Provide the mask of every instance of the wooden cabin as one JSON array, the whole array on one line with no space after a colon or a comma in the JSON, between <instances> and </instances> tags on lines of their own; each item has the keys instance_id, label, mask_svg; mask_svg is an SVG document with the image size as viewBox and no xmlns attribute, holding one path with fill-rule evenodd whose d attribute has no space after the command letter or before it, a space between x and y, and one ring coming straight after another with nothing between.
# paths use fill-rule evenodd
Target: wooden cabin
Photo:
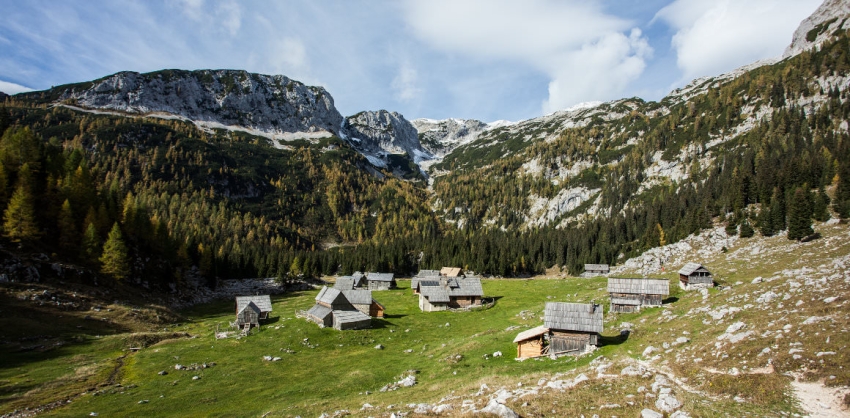
<instances>
[{"instance_id":1,"label":"wooden cabin","mask_svg":"<svg viewBox=\"0 0 850 418\"><path fill-rule=\"evenodd\" d=\"M355 284L354 278L350 276L341 276L336 278L333 288L343 291L350 290L355 288L354 282Z\"/></svg>"},{"instance_id":2,"label":"wooden cabin","mask_svg":"<svg viewBox=\"0 0 850 418\"><path fill-rule=\"evenodd\" d=\"M517 359L539 357L544 354L544 342L545 336L549 333L549 329L544 326L539 326L519 333L514 340L517 345Z\"/></svg>"},{"instance_id":3,"label":"wooden cabin","mask_svg":"<svg viewBox=\"0 0 850 418\"><path fill-rule=\"evenodd\" d=\"M356 290L342 290L342 292L351 304L359 311L371 317L383 318L385 307L374 299L373 299L371 290L358 289Z\"/></svg>"},{"instance_id":4,"label":"wooden cabin","mask_svg":"<svg viewBox=\"0 0 850 418\"><path fill-rule=\"evenodd\" d=\"M592 350L598 343L599 333L603 332L603 308L597 304L590 304L555 302L549 302L545 304L544 319L544 326L550 330L550 340L549 351L550 355L574 354L581 354Z\"/></svg>"},{"instance_id":5,"label":"wooden cabin","mask_svg":"<svg viewBox=\"0 0 850 418\"><path fill-rule=\"evenodd\" d=\"M321 327L327 327L331 326L339 330L367 328L371 326L371 317L354 307L341 290L333 288L323 287L315 298L316 303L311 309L306 312L307 319L317 324Z\"/></svg>"},{"instance_id":6,"label":"wooden cabin","mask_svg":"<svg viewBox=\"0 0 850 418\"><path fill-rule=\"evenodd\" d=\"M462 268L458 267L443 267L440 271L440 275L443 277L462 277L463 273Z\"/></svg>"},{"instance_id":7,"label":"wooden cabin","mask_svg":"<svg viewBox=\"0 0 850 418\"><path fill-rule=\"evenodd\" d=\"M438 281L440 277L440 271L436 270L420 270L417 275L412 278L411 283L411 288L414 294L418 294L419 290L418 285L419 281L424 280Z\"/></svg>"},{"instance_id":8,"label":"wooden cabin","mask_svg":"<svg viewBox=\"0 0 850 418\"><path fill-rule=\"evenodd\" d=\"M627 278L608 278L608 290L610 298L610 312L626 313L639 311L641 307L648 306L661 306L663 298L669 294L669 281L665 279Z\"/></svg>"},{"instance_id":9,"label":"wooden cabin","mask_svg":"<svg viewBox=\"0 0 850 418\"><path fill-rule=\"evenodd\" d=\"M253 296L236 296L236 312L237 314L246 306L250 303L253 303L260 310L259 319L263 320L268 319L269 312L272 312L272 304L269 295L257 295Z\"/></svg>"},{"instance_id":10,"label":"wooden cabin","mask_svg":"<svg viewBox=\"0 0 850 418\"><path fill-rule=\"evenodd\" d=\"M448 278L444 277L437 280L420 280L417 284L419 296L419 306L422 311L427 312L438 311L450 309L463 309L482 305L483 289L480 279L476 277L456 278Z\"/></svg>"},{"instance_id":11,"label":"wooden cabin","mask_svg":"<svg viewBox=\"0 0 850 418\"><path fill-rule=\"evenodd\" d=\"M367 286L368 290L386 290L395 289L397 286L397 284L393 273L383 273L371 272L366 275Z\"/></svg>"},{"instance_id":12,"label":"wooden cabin","mask_svg":"<svg viewBox=\"0 0 850 418\"><path fill-rule=\"evenodd\" d=\"M689 290L703 288L709 288L714 286L713 277L709 270L702 265L697 263L689 262L679 270L680 287L686 290Z\"/></svg>"},{"instance_id":13,"label":"wooden cabin","mask_svg":"<svg viewBox=\"0 0 850 418\"><path fill-rule=\"evenodd\" d=\"M261 311L259 307L252 302L248 302L243 308L236 313L236 328L245 329L252 327L259 327L259 322Z\"/></svg>"},{"instance_id":14,"label":"wooden cabin","mask_svg":"<svg viewBox=\"0 0 850 418\"><path fill-rule=\"evenodd\" d=\"M610 272L610 268L608 264L584 264L584 273L582 273L582 277L595 277L611 273Z\"/></svg>"}]
</instances>

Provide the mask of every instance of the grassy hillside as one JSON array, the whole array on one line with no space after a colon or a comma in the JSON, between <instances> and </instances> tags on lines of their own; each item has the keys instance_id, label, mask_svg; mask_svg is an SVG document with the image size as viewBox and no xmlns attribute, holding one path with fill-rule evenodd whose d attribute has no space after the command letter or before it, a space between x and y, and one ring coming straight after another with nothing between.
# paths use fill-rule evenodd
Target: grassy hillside
<instances>
[{"instance_id":1,"label":"grassy hillside","mask_svg":"<svg viewBox=\"0 0 850 418\"><path fill-rule=\"evenodd\" d=\"M837 388L850 386L848 299L850 295L850 234L846 224L817 224L820 239L800 244L780 236L732 240L725 253L696 236L657 252L669 256L665 271L649 275L675 280L675 271L686 260L699 259L715 272L722 287L703 295L673 287L664 307L633 314L606 314L601 348L588 357L516 361L512 338L520 331L540 324L545 301L603 302L607 312L606 279L547 278L483 281L486 295L498 298L491 309L461 313L420 313L406 280L399 290L374 293L387 308L387 318L374 321L375 329L343 332L320 328L294 316L296 310L310 307L316 292L297 292L273 299L272 321L247 338L215 340L213 333L233 319L231 301L199 306L168 319L166 311L141 310L121 301L96 312L82 310L65 312L60 328L45 321L28 324L27 334L51 334L64 344L52 347L39 340L19 342L22 335L6 335L0 358L0 412L67 399L72 401L49 412L56 416L105 415L208 416L258 415L277 416L312 416L344 410L356 416L387 416L394 411L410 412L422 404L451 406L448 416L482 406L497 396L523 416L592 415L605 406L616 416L635 416L644 408L656 409L656 395L649 387L662 375L685 411L695 416L778 416L801 411L792 382L797 379ZM417 385L385 393L379 389L411 373L417 377ZM20 310L35 303L31 297L4 319L4 330L12 329ZM148 324L107 329L103 323L127 324L133 312ZM558 382L569 381L582 373L590 379L571 388L558 389ZM3 284L9 302L28 290ZM213 365L195 370L175 370L175 364L190 365ZM620 375L628 365L642 370L638 376ZM263 356L281 356L281 361L264 361ZM620 337L620 329L632 328L627 338ZM99 320L101 315L114 315L110 322ZM736 323L744 324L737 330L726 332ZM735 343L728 337L743 333ZM144 347L136 353L128 347ZM375 408L361 409L366 402Z\"/></svg>"}]
</instances>

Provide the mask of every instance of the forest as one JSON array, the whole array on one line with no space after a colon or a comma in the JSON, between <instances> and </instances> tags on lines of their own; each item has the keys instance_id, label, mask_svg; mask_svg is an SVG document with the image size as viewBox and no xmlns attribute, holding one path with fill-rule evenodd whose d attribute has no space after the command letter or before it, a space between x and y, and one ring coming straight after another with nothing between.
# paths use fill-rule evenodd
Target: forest
<instances>
[{"instance_id":1,"label":"forest","mask_svg":"<svg viewBox=\"0 0 850 418\"><path fill-rule=\"evenodd\" d=\"M850 42L844 33L820 48L770 66L760 67L688 99L667 98L657 103L630 98L624 117L561 131L555 141L522 141L503 132L500 151L482 150L477 142L456 150L437 166L448 173L434 178L432 190L420 181L406 181L373 166L339 138L293 141L275 148L269 139L238 132L201 129L186 121L83 113L45 100L51 91L8 96L0 106L0 205L3 249L18 253L43 253L55 260L83 266L115 280L142 280L164 287L177 284L192 270L214 284L218 278L315 276L367 271L390 271L407 276L423 268L457 265L484 275L510 277L537 274L555 266L577 274L585 263L615 264L655 246L675 242L719 220L727 223L727 234L770 236L786 230L789 239L812 239L812 222L829 220L831 210L843 218L850 218L850 103L847 90L824 86L823 80L848 77ZM577 217L589 208L585 204L545 227L528 226L529 195L550 198L570 186L598 190L600 210L593 216ZM681 159L690 174L684 181L648 182L644 174L658 152L666 160ZM745 133L735 134L748 115L760 112L766 115ZM554 174L579 162L588 168L564 180ZM545 169L528 173L522 166L533 159ZM801 98L812 99L807 107L800 106Z\"/></svg>"}]
</instances>

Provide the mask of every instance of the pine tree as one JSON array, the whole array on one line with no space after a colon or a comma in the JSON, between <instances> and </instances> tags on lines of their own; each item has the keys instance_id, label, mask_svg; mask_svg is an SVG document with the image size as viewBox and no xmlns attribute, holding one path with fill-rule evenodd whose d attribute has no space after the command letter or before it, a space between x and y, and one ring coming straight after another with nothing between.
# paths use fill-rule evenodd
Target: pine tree
<instances>
[{"instance_id":1,"label":"pine tree","mask_svg":"<svg viewBox=\"0 0 850 418\"><path fill-rule=\"evenodd\" d=\"M83 260L89 263L93 264L100 258L101 247L100 238L96 227L93 222L87 222L86 230L83 235L81 251L80 255Z\"/></svg>"},{"instance_id":2,"label":"pine tree","mask_svg":"<svg viewBox=\"0 0 850 418\"><path fill-rule=\"evenodd\" d=\"M59 216L57 220L57 225L59 229L59 246L61 251L66 254L72 254L77 244L78 236L71 208L70 202L67 198L63 203L60 210Z\"/></svg>"},{"instance_id":3,"label":"pine tree","mask_svg":"<svg viewBox=\"0 0 850 418\"><path fill-rule=\"evenodd\" d=\"M800 240L815 233L811 226L811 210L809 209L805 191L801 188L797 188L790 203L789 214L788 239L795 240Z\"/></svg>"},{"instance_id":4,"label":"pine tree","mask_svg":"<svg viewBox=\"0 0 850 418\"><path fill-rule=\"evenodd\" d=\"M106 274L110 274L117 279L122 279L130 276L130 268L127 248L120 229L118 223L116 222L109 233L103 248L103 253L99 260L102 265L101 271Z\"/></svg>"},{"instance_id":5,"label":"pine tree","mask_svg":"<svg viewBox=\"0 0 850 418\"><path fill-rule=\"evenodd\" d=\"M813 218L818 221L823 222L829 220L830 216L829 209L830 199L824 189L822 185L818 190L817 194L814 198L813 207Z\"/></svg>"},{"instance_id":6,"label":"pine tree","mask_svg":"<svg viewBox=\"0 0 850 418\"><path fill-rule=\"evenodd\" d=\"M33 198L28 188L21 184L12 196L8 206L4 212L4 222L3 226L5 235L14 242L28 241L32 241L38 238L40 232L35 219L35 214Z\"/></svg>"},{"instance_id":7,"label":"pine tree","mask_svg":"<svg viewBox=\"0 0 850 418\"><path fill-rule=\"evenodd\" d=\"M741 223L740 228L739 236L742 238L748 238L754 236L754 231L752 227L749 222L750 221L745 220Z\"/></svg>"}]
</instances>

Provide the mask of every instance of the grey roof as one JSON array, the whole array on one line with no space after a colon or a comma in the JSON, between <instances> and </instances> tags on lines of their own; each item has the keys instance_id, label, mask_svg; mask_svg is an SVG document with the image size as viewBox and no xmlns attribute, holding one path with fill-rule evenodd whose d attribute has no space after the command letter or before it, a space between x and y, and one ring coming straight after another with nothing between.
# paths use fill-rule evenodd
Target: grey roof
<instances>
[{"instance_id":1,"label":"grey roof","mask_svg":"<svg viewBox=\"0 0 850 418\"><path fill-rule=\"evenodd\" d=\"M372 300L372 290L342 290L343 294L351 304L371 304Z\"/></svg>"},{"instance_id":2,"label":"grey roof","mask_svg":"<svg viewBox=\"0 0 850 418\"><path fill-rule=\"evenodd\" d=\"M353 289L355 285L355 281L354 277L348 276L342 276L337 278L335 283L334 288L342 290L348 290Z\"/></svg>"},{"instance_id":3,"label":"grey roof","mask_svg":"<svg viewBox=\"0 0 850 418\"><path fill-rule=\"evenodd\" d=\"M238 311L240 313L245 310L252 310L258 314L261 312L260 308L255 304L252 302L248 302L243 308Z\"/></svg>"},{"instance_id":4,"label":"grey roof","mask_svg":"<svg viewBox=\"0 0 850 418\"><path fill-rule=\"evenodd\" d=\"M423 283L428 283L423 281L424 282L420 282L420 294L427 299L432 303L446 303L450 301L449 294L443 287L439 286L439 284L435 285L426 285Z\"/></svg>"},{"instance_id":5,"label":"grey roof","mask_svg":"<svg viewBox=\"0 0 850 418\"><path fill-rule=\"evenodd\" d=\"M438 278L440 275L440 271L436 270L421 270L417 273L416 277L419 278Z\"/></svg>"},{"instance_id":6,"label":"grey roof","mask_svg":"<svg viewBox=\"0 0 850 418\"><path fill-rule=\"evenodd\" d=\"M324 320L332 311L330 308L317 304L316 304L307 311L307 314L314 317Z\"/></svg>"},{"instance_id":7,"label":"grey roof","mask_svg":"<svg viewBox=\"0 0 850 418\"><path fill-rule=\"evenodd\" d=\"M591 271L589 270L598 271L600 270L605 271L609 271L609 265L607 264L586 264L584 265L585 271Z\"/></svg>"},{"instance_id":8,"label":"grey roof","mask_svg":"<svg viewBox=\"0 0 850 418\"><path fill-rule=\"evenodd\" d=\"M458 286L454 286L450 283L448 288L446 289L450 296L483 296L483 288L479 277L468 277L466 278L449 279L449 282L452 282Z\"/></svg>"},{"instance_id":9,"label":"grey roof","mask_svg":"<svg viewBox=\"0 0 850 418\"><path fill-rule=\"evenodd\" d=\"M335 310L333 313L335 322L344 323L356 322L365 321L370 321L371 319L368 315L356 310L351 311L347 311Z\"/></svg>"},{"instance_id":10,"label":"grey roof","mask_svg":"<svg viewBox=\"0 0 850 418\"><path fill-rule=\"evenodd\" d=\"M272 312L272 304L269 295L257 295L253 296L236 296L236 311L238 312L242 310L245 306L252 302L260 309L260 312Z\"/></svg>"},{"instance_id":11,"label":"grey roof","mask_svg":"<svg viewBox=\"0 0 850 418\"><path fill-rule=\"evenodd\" d=\"M669 295L669 281L665 279L631 278L608 278L608 293L615 293L640 294L655 295Z\"/></svg>"},{"instance_id":12,"label":"grey roof","mask_svg":"<svg viewBox=\"0 0 850 418\"><path fill-rule=\"evenodd\" d=\"M613 304L622 305L630 305L637 306L641 305L641 301L637 298L616 298L612 297L611 299L611 303Z\"/></svg>"},{"instance_id":13,"label":"grey roof","mask_svg":"<svg viewBox=\"0 0 850 418\"><path fill-rule=\"evenodd\" d=\"M600 305L558 302L547 302L545 306L544 319L544 325L552 330L558 330L601 333L603 330L603 309Z\"/></svg>"},{"instance_id":14,"label":"grey roof","mask_svg":"<svg viewBox=\"0 0 850 418\"><path fill-rule=\"evenodd\" d=\"M440 270L440 274L447 277L457 277L461 275L462 275L462 268L458 267L444 267Z\"/></svg>"},{"instance_id":15,"label":"grey roof","mask_svg":"<svg viewBox=\"0 0 850 418\"><path fill-rule=\"evenodd\" d=\"M332 305L342 293L339 289L324 287L324 285L318 294L315 299L318 302L323 302Z\"/></svg>"},{"instance_id":16,"label":"grey roof","mask_svg":"<svg viewBox=\"0 0 850 418\"><path fill-rule=\"evenodd\" d=\"M700 269L702 269L707 272L709 271L700 264L691 262L689 262L680 269L678 273L682 275L688 276Z\"/></svg>"},{"instance_id":17,"label":"grey roof","mask_svg":"<svg viewBox=\"0 0 850 418\"><path fill-rule=\"evenodd\" d=\"M367 274L367 281L377 281L390 282L394 280L394 273L383 273L371 272Z\"/></svg>"},{"instance_id":18,"label":"grey roof","mask_svg":"<svg viewBox=\"0 0 850 418\"><path fill-rule=\"evenodd\" d=\"M359 271L355 271L352 275L351 277L353 277L356 281L359 279L361 279L366 276L365 275L364 273Z\"/></svg>"},{"instance_id":19,"label":"grey roof","mask_svg":"<svg viewBox=\"0 0 850 418\"><path fill-rule=\"evenodd\" d=\"M549 329L542 325L537 327L536 327L519 333L513 341L515 343L523 341L548 333Z\"/></svg>"}]
</instances>

